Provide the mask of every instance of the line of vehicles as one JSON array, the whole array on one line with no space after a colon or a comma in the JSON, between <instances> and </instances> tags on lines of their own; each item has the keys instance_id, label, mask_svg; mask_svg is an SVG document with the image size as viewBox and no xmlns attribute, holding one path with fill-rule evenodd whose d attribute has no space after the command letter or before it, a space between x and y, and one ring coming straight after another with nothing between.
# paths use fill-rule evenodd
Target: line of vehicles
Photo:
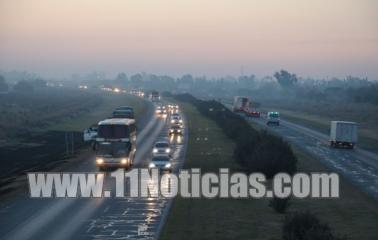
<instances>
[{"instance_id":1,"label":"line of vehicles","mask_svg":"<svg viewBox=\"0 0 378 240\"><path fill-rule=\"evenodd\" d=\"M357 142L358 138L358 125L356 122L344 121L331 121L330 128L330 138L329 143L331 147L338 148L340 147L345 148L353 149ZM232 110L236 113L243 114L245 117L260 118L262 114L254 107L250 98L245 96L235 96L234 98ZM279 112L273 112L266 112L266 124L280 126L280 116Z\"/></svg>"},{"instance_id":2,"label":"line of vehicles","mask_svg":"<svg viewBox=\"0 0 378 240\"><path fill-rule=\"evenodd\" d=\"M151 161L148 166L149 169L153 169L155 168L164 171L172 172L173 167L171 162L172 156L172 151L170 141L168 141L168 137L175 136L182 137L183 133L183 120L181 115L179 111L179 106L176 104L172 104L166 105L158 104L156 107L156 116L161 117L168 118L169 124L168 136L165 138L156 142L152 150L152 157Z\"/></svg>"},{"instance_id":3,"label":"line of vehicles","mask_svg":"<svg viewBox=\"0 0 378 240\"><path fill-rule=\"evenodd\" d=\"M133 108L129 106L120 106L113 111L110 117L97 123L84 131L84 141L90 141L95 152L96 158L95 162L97 167L101 171L111 168L123 168L128 169L133 166L136 152L137 128ZM168 137L171 136L183 136L183 120L179 110L179 106L175 104L164 105L160 103L160 97L158 92L152 91L149 97L150 101L155 103L155 111L158 116L163 116L168 119L169 128L166 139L162 139L156 142L152 150L152 159L148 167L151 169L156 168L163 170L172 171L171 156L172 158L172 151ZM136 96L141 96L140 92L136 92Z\"/></svg>"}]
</instances>

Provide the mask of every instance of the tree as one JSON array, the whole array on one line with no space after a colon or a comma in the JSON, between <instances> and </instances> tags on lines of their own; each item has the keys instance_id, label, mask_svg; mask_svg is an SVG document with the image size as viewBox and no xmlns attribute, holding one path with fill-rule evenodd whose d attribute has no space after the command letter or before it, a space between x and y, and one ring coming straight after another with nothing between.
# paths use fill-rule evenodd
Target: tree
<instances>
[{"instance_id":1,"label":"tree","mask_svg":"<svg viewBox=\"0 0 378 240\"><path fill-rule=\"evenodd\" d=\"M124 82L128 81L127 75L124 73L122 72L118 74L116 78L116 80L120 82Z\"/></svg>"},{"instance_id":2,"label":"tree","mask_svg":"<svg viewBox=\"0 0 378 240\"><path fill-rule=\"evenodd\" d=\"M296 75L294 74L292 74L285 70L281 70L280 72L276 72L274 75L274 76L277 80L280 85L284 88L289 88L296 84L298 80Z\"/></svg>"},{"instance_id":3,"label":"tree","mask_svg":"<svg viewBox=\"0 0 378 240\"><path fill-rule=\"evenodd\" d=\"M339 240L344 239L334 235L330 227L326 224L321 222L316 216L309 212L298 212L291 215L285 217L283 228L283 234L282 238L285 240Z\"/></svg>"},{"instance_id":4,"label":"tree","mask_svg":"<svg viewBox=\"0 0 378 240\"><path fill-rule=\"evenodd\" d=\"M28 81L23 80L18 82L17 82L15 86L14 85L14 90L21 92L29 92L34 90L34 88L32 84Z\"/></svg>"},{"instance_id":5,"label":"tree","mask_svg":"<svg viewBox=\"0 0 378 240\"><path fill-rule=\"evenodd\" d=\"M130 78L131 86L135 88L138 88L142 86L143 82L143 76L140 74L134 74L136 75L132 75Z\"/></svg>"},{"instance_id":6,"label":"tree","mask_svg":"<svg viewBox=\"0 0 378 240\"><path fill-rule=\"evenodd\" d=\"M5 79L1 74L0 76L0 92L7 92L9 88L8 84L6 83Z\"/></svg>"}]
</instances>

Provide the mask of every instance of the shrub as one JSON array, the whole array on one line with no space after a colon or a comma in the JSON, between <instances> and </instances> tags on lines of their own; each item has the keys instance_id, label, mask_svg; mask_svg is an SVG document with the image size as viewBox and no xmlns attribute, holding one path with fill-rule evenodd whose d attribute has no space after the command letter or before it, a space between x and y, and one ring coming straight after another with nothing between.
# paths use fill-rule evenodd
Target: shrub
<instances>
[{"instance_id":1,"label":"shrub","mask_svg":"<svg viewBox=\"0 0 378 240\"><path fill-rule=\"evenodd\" d=\"M327 224L321 222L316 216L309 212L298 212L286 217L285 217L282 234L282 238L285 240L340 240L344 238L334 236L330 228Z\"/></svg>"},{"instance_id":2,"label":"shrub","mask_svg":"<svg viewBox=\"0 0 378 240\"><path fill-rule=\"evenodd\" d=\"M271 199L269 203L269 206L273 208L277 213L281 213L281 214L286 212L286 210L290 205L289 198L279 198L275 197Z\"/></svg>"}]
</instances>

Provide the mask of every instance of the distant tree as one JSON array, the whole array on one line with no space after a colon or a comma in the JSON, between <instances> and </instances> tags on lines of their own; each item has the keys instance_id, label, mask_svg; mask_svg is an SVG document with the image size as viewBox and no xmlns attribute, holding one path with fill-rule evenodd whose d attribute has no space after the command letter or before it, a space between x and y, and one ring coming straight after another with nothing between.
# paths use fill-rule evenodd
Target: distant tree
<instances>
[{"instance_id":1,"label":"distant tree","mask_svg":"<svg viewBox=\"0 0 378 240\"><path fill-rule=\"evenodd\" d=\"M34 87L32 83L28 81L23 80L18 82L17 82L15 86L14 85L14 89L15 91L24 92L29 92L34 90Z\"/></svg>"},{"instance_id":2,"label":"distant tree","mask_svg":"<svg viewBox=\"0 0 378 240\"><path fill-rule=\"evenodd\" d=\"M9 88L8 84L6 83L5 79L1 74L0 76L0 92L7 92Z\"/></svg>"},{"instance_id":3,"label":"distant tree","mask_svg":"<svg viewBox=\"0 0 378 240\"><path fill-rule=\"evenodd\" d=\"M131 86L135 88L138 88L142 86L143 82L143 76L140 74L134 74L136 75L132 75L130 78Z\"/></svg>"},{"instance_id":4,"label":"distant tree","mask_svg":"<svg viewBox=\"0 0 378 240\"><path fill-rule=\"evenodd\" d=\"M298 81L297 76L294 74L292 74L285 70L281 70L280 72L276 72L274 75L274 76L277 80L280 85L284 88L289 88L296 84Z\"/></svg>"},{"instance_id":5,"label":"distant tree","mask_svg":"<svg viewBox=\"0 0 378 240\"><path fill-rule=\"evenodd\" d=\"M116 80L120 82L124 82L128 81L128 78L126 74L122 72L118 74L116 78Z\"/></svg>"},{"instance_id":6,"label":"distant tree","mask_svg":"<svg viewBox=\"0 0 378 240\"><path fill-rule=\"evenodd\" d=\"M47 82L45 80L38 78L40 79L36 79L32 81L31 80L31 84L36 88L43 88L47 86Z\"/></svg>"},{"instance_id":7,"label":"distant tree","mask_svg":"<svg viewBox=\"0 0 378 240\"><path fill-rule=\"evenodd\" d=\"M255 79L255 75L251 75L249 76L241 76L238 78L238 82L241 86L241 87L245 88L249 88L249 89L253 88L256 82Z\"/></svg>"},{"instance_id":8,"label":"distant tree","mask_svg":"<svg viewBox=\"0 0 378 240\"><path fill-rule=\"evenodd\" d=\"M184 75L177 81L181 83L192 84L194 83L194 80L192 76L193 75L187 74Z\"/></svg>"}]
</instances>

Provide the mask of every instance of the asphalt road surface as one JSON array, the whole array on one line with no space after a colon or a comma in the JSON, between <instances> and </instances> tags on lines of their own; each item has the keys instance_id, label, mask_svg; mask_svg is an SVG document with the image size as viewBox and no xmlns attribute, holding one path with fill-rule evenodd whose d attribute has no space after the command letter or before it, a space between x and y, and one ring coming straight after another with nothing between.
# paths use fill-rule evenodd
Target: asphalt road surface
<instances>
[{"instance_id":1,"label":"asphalt road surface","mask_svg":"<svg viewBox=\"0 0 378 240\"><path fill-rule=\"evenodd\" d=\"M17 199L7 204L0 209L0 239L7 239L157 239L172 200L165 198L93 198L87 199L83 198L61 199L32 199L26 196L21 199ZM136 158L134 162L137 167L147 166L151 156L152 147L156 140L167 137L169 125L165 119L156 117L154 113L154 106L149 103L149 108L144 120L140 121L138 125L137 150ZM185 156L187 137L187 131L184 127L184 137L171 139L173 154L172 164L176 170L181 167ZM96 168L94 164L95 156L84 158L81 164L70 171L75 172L95 172ZM115 191L115 186L114 181L104 181L104 189Z\"/></svg>"},{"instance_id":2,"label":"asphalt road surface","mask_svg":"<svg viewBox=\"0 0 378 240\"><path fill-rule=\"evenodd\" d=\"M286 141L299 147L319 160L329 168L349 179L352 183L378 200L378 155L372 152L367 151L357 147L353 150L347 149L340 149L330 148L329 143L329 136L300 125L281 119L280 126L266 125L266 119L263 117L259 118L247 118L248 120L259 124L273 133L283 137Z\"/></svg>"}]
</instances>

